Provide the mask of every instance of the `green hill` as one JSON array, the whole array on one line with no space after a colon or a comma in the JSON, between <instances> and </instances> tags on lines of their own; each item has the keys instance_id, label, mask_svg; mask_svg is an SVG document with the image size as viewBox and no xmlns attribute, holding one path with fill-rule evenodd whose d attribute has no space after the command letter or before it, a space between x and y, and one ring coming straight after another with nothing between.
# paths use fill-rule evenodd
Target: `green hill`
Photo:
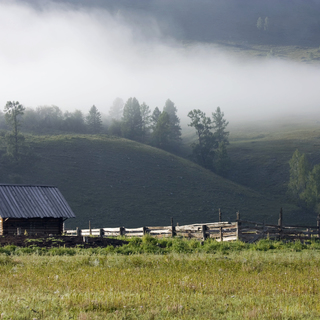
<instances>
[{"instance_id":1,"label":"green hill","mask_svg":"<svg viewBox=\"0 0 320 320\"><path fill-rule=\"evenodd\" d=\"M265 219L270 222L276 221L280 206L284 206L288 212L292 207L276 201L271 197L241 186L216 175L189 161L158 149L125 139L86 135L80 136L29 136L27 139L40 160L33 165L29 165L19 172L19 182L26 184L44 184L57 186L65 197L76 214L77 218L67 222L67 227L87 227L90 219L92 227L111 227L119 226L136 227L146 225L169 225L171 217L180 224L215 221L218 219L218 209L221 208L225 219L234 220L236 211L240 210L242 216L252 219ZM0 169L3 183L12 182L18 178L2 165Z\"/></svg>"},{"instance_id":2,"label":"green hill","mask_svg":"<svg viewBox=\"0 0 320 320\"><path fill-rule=\"evenodd\" d=\"M281 203L290 202L287 195L287 186L289 179L289 161L296 149L306 154L311 166L320 163L320 124L316 121L317 116L313 115L308 118L294 117L285 117L284 120L269 119L268 121L257 121L250 123L244 123L237 125L233 125L230 129L230 145L228 150L232 163L231 169L228 176L230 180L255 190L267 196L272 197ZM307 213L306 209L291 210L290 218L296 222L306 222L315 223L316 214L311 212Z\"/></svg>"}]
</instances>

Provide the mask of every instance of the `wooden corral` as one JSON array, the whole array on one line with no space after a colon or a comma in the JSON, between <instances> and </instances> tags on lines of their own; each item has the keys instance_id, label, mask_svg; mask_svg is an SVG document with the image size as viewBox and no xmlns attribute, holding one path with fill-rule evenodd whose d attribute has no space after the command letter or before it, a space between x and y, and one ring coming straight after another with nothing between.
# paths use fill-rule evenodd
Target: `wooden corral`
<instances>
[{"instance_id":1,"label":"wooden corral","mask_svg":"<svg viewBox=\"0 0 320 320\"><path fill-rule=\"evenodd\" d=\"M116 228L83 229L69 230L65 230L66 234L71 236L87 236L110 237L122 236L131 237L141 237L148 234L154 237L169 237L180 236L188 238L203 239L212 238L218 241L230 241L237 240L237 222L218 222L216 223L195 224L180 226L169 226L151 227L129 228L120 227Z\"/></svg>"},{"instance_id":2,"label":"wooden corral","mask_svg":"<svg viewBox=\"0 0 320 320\"><path fill-rule=\"evenodd\" d=\"M91 236L108 237L112 236L141 237L146 234L156 237L168 237L181 236L187 238L193 238L203 240L210 238L220 241L232 241L239 240L245 242L252 243L261 239L284 240L290 241L301 240L307 240L320 238L320 216L318 216L316 225L310 226L295 226L283 225L282 212L281 208L277 225L270 224L266 224L262 222L249 221L240 219L240 213L236 213L236 222L223 222L221 210L219 213L219 218L220 222L194 224L179 226L174 226L172 220L171 226L128 228L123 227L111 228L65 230L66 235Z\"/></svg>"}]
</instances>

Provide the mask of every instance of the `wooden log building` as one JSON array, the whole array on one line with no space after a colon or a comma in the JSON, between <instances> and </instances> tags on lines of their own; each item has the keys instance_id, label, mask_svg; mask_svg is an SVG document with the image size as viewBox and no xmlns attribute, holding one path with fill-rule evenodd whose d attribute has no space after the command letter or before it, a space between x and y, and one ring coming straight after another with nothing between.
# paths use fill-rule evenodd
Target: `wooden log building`
<instances>
[{"instance_id":1,"label":"wooden log building","mask_svg":"<svg viewBox=\"0 0 320 320\"><path fill-rule=\"evenodd\" d=\"M63 222L69 218L76 218L68 204L58 189L53 186L19 185L0 184L0 235L13 235L17 234L40 235L60 235L63 231Z\"/></svg>"}]
</instances>

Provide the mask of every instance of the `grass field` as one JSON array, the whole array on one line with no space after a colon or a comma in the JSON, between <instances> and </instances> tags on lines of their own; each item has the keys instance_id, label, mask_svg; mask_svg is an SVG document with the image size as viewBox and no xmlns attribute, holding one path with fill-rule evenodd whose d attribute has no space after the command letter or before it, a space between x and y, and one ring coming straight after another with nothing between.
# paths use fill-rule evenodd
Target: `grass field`
<instances>
[{"instance_id":1,"label":"grass field","mask_svg":"<svg viewBox=\"0 0 320 320\"><path fill-rule=\"evenodd\" d=\"M227 50L230 53L239 57L239 56L247 59L248 57L253 58L274 58L283 60L300 62L310 64L318 64L320 59L320 47L294 46L268 45L263 45L243 44L228 42L222 42L221 44L223 49Z\"/></svg>"},{"instance_id":2,"label":"grass field","mask_svg":"<svg viewBox=\"0 0 320 320\"><path fill-rule=\"evenodd\" d=\"M300 243L286 244L278 242L263 241L253 245L246 245L241 243L221 244L213 242L204 243L204 247L214 246L214 250L207 253L195 248L188 254L174 250L166 254L136 254L126 255L99 250L64 249L39 253L35 247L28 253L12 247L2 248L3 253L0 257L0 271L2 282L0 292L0 308L1 319L184 319L320 319L320 306L318 302L320 297L320 245L316 242L305 246ZM194 242L177 240L178 243L185 242L185 248Z\"/></svg>"},{"instance_id":3,"label":"grass field","mask_svg":"<svg viewBox=\"0 0 320 320\"><path fill-rule=\"evenodd\" d=\"M228 178L233 181L254 189L265 195L273 196L277 200L283 203L292 201L287 197L287 186L289 179L289 161L296 149L306 154L311 166L320 162L320 154L319 150L320 140L320 126L317 120L318 116L314 115L307 118L289 117L284 120L280 119L271 119L265 122L259 121L255 123L246 123L235 125L231 128L229 154L232 161L231 169ZM292 207L291 212L291 218L297 222L310 221L311 224L314 221L316 214L309 213L304 210L298 210Z\"/></svg>"},{"instance_id":4,"label":"grass field","mask_svg":"<svg viewBox=\"0 0 320 320\"><path fill-rule=\"evenodd\" d=\"M226 219L233 220L238 209L247 220L255 214L255 219L266 219L272 211L275 215L274 223L282 203L273 201L272 197L266 197L257 191L247 188L223 178L187 160L155 148L132 141L103 135L99 136L85 135L62 135L60 136L27 136L28 141L39 158L35 165L31 165L20 171L20 183L54 185L58 187L70 205L78 218L67 220L67 228L87 228L89 219L93 228L126 226L131 227L169 225L173 216L175 223L183 224L216 221L218 217L218 211L220 207ZM2 177L8 176L8 170L0 165Z\"/></svg>"}]
</instances>

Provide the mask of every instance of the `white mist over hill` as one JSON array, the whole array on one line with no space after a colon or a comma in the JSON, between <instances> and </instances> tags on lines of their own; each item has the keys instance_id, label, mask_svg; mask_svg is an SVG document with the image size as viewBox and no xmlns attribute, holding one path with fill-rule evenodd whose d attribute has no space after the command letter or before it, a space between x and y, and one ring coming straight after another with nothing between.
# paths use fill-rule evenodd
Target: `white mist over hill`
<instances>
[{"instance_id":1,"label":"white mist over hill","mask_svg":"<svg viewBox=\"0 0 320 320\"><path fill-rule=\"evenodd\" d=\"M140 16L129 20L127 12L119 12L112 14L105 10L53 4L48 2L39 9L17 2L0 2L0 110L8 100L16 100L28 107L36 107L40 105L56 105L65 110L80 109L86 113L94 103L102 113L107 114L112 102L116 97L120 97L125 101L130 97L136 97L141 103L145 101L152 110L157 106L161 108L168 98L175 102L180 117L184 118L191 109L200 109L210 114L219 105L229 121L241 118L250 119L259 117L298 113L312 113L318 110L320 95L318 85L320 81L320 71L319 66L269 59L258 59L254 60L236 58L217 46L205 44L184 45L162 36L155 20L150 17Z\"/></svg>"}]
</instances>

